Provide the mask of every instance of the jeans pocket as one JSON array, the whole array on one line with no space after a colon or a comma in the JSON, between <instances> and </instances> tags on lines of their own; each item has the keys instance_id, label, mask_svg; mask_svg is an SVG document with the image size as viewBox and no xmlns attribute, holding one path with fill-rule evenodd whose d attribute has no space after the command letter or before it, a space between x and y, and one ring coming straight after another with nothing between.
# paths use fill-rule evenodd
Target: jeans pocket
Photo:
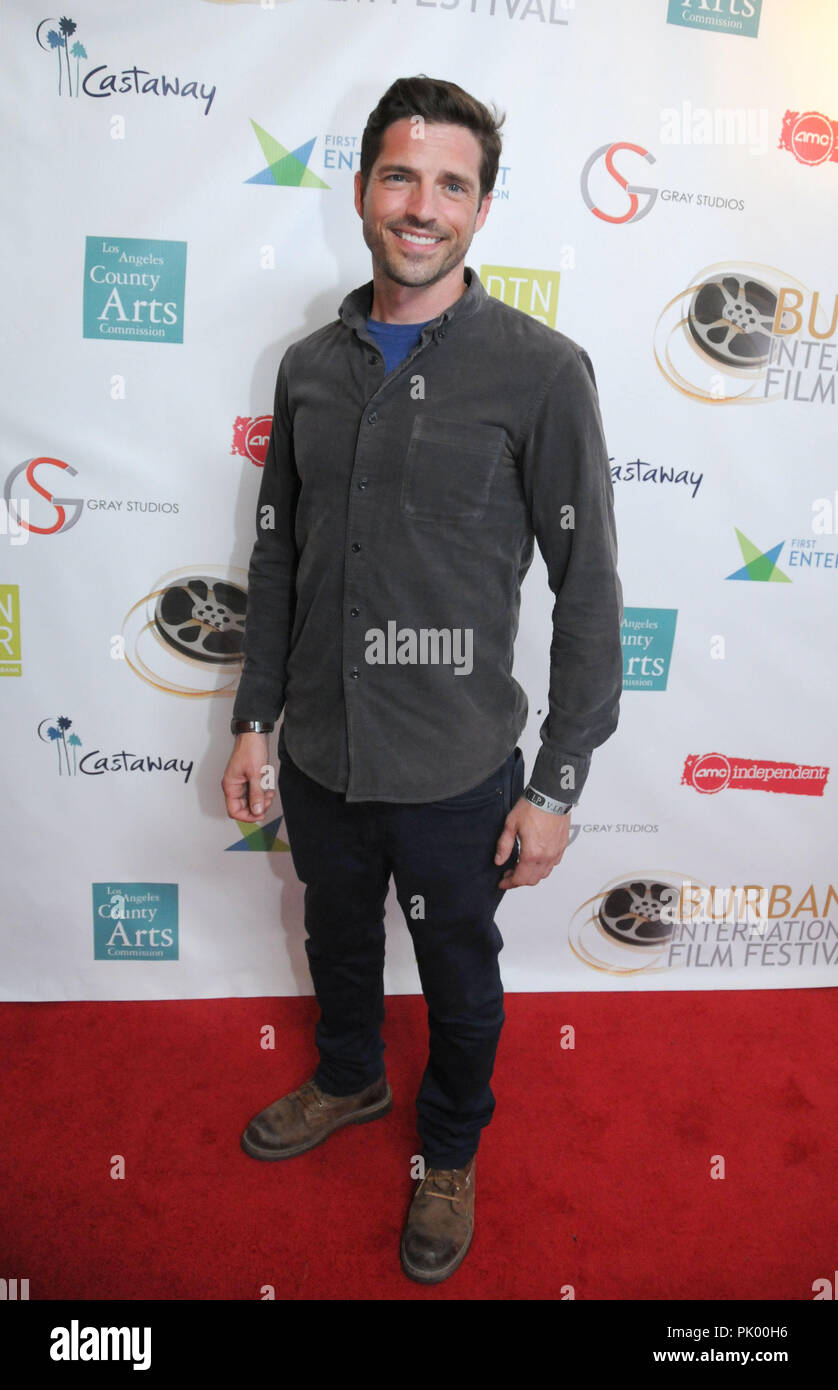
<instances>
[{"instance_id":1,"label":"jeans pocket","mask_svg":"<svg viewBox=\"0 0 838 1390\"><path fill-rule=\"evenodd\" d=\"M504 795L506 762L504 763L487 778L476 786L449 798L431 803L436 809L453 811L466 810L475 810L502 803Z\"/></svg>"}]
</instances>

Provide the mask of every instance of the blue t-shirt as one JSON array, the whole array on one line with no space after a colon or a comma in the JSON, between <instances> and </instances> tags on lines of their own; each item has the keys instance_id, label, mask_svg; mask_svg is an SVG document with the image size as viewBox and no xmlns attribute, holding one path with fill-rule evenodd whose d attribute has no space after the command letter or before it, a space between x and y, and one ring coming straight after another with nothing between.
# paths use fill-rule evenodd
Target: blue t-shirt
<instances>
[{"instance_id":1,"label":"blue t-shirt","mask_svg":"<svg viewBox=\"0 0 838 1390\"><path fill-rule=\"evenodd\" d=\"M423 329L430 320L419 323L402 324L381 322L368 317L366 323L368 330L382 351L385 361L385 372L389 375L407 356L419 341Z\"/></svg>"}]
</instances>

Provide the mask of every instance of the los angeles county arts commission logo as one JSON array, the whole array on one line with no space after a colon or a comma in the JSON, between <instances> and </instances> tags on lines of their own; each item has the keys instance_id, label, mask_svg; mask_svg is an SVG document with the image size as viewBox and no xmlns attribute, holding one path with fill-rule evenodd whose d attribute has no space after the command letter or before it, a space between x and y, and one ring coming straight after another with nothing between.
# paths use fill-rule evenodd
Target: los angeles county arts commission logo
<instances>
[{"instance_id":1,"label":"los angeles county arts commission logo","mask_svg":"<svg viewBox=\"0 0 838 1390\"><path fill-rule=\"evenodd\" d=\"M671 299L660 314L654 333L654 355L657 366L669 384L691 399L712 404L738 403L751 404L780 400L819 405L836 403L836 374L838 370L838 295L809 289L787 273L759 263L733 262L708 266Z\"/></svg>"},{"instance_id":2,"label":"los angeles county arts commission logo","mask_svg":"<svg viewBox=\"0 0 838 1390\"><path fill-rule=\"evenodd\" d=\"M741 970L796 966L838 967L838 895L833 885L801 887L787 884L704 885L693 876L657 871L612 880L578 908L569 925L569 945L575 956L591 969L617 977L682 969L720 969Z\"/></svg>"},{"instance_id":3,"label":"los angeles county arts commission logo","mask_svg":"<svg viewBox=\"0 0 838 1390\"><path fill-rule=\"evenodd\" d=\"M243 643L247 603L246 572L235 567L206 564L173 570L160 577L146 594L131 605L123 621L117 653L135 675L158 691L188 699L234 696L243 660Z\"/></svg>"},{"instance_id":4,"label":"los angeles county arts commission logo","mask_svg":"<svg viewBox=\"0 0 838 1390\"><path fill-rule=\"evenodd\" d=\"M178 884L109 882L92 884L94 944L94 960L178 960Z\"/></svg>"},{"instance_id":5,"label":"los angeles county arts commission logo","mask_svg":"<svg viewBox=\"0 0 838 1390\"><path fill-rule=\"evenodd\" d=\"M695 29L721 32L741 36L758 37L762 0L668 0L667 23Z\"/></svg>"},{"instance_id":6,"label":"los angeles county arts commission logo","mask_svg":"<svg viewBox=\"0 0 838 1390\"><path fill-rule=\"evenodd\" d=\"M82 333L85 338L120 338L125 340L182 343L187 242L144 240L134 238L86 237Z\"/></svg>"}]
</instances>

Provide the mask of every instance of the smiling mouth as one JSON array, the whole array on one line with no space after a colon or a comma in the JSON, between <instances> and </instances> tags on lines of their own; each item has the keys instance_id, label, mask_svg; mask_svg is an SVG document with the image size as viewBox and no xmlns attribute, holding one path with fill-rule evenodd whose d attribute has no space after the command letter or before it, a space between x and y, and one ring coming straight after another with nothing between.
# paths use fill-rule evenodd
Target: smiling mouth
<instances>
[{"instance_id":1,"label":"smiling mouth","mask_svg":"<svg viewBox=\"0 0 838 1390\"><path fill-rule=\"evenodd\" d=\"M419 247L432 246L441 242L443 238L430 234L426 234L402 230L391 229L396 237L410 245Z\"/></svg>"}]
</instances>

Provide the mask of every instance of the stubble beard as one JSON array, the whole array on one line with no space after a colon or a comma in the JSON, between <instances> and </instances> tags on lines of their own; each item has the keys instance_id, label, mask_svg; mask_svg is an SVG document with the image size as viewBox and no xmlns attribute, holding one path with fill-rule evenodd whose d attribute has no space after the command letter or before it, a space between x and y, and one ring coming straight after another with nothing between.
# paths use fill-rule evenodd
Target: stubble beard
<instances>
[{"instance_id":1,"label":"stubble beard","mask_svg":"<svg viewBox=\"0 0 838 1390\"><path fill-rule=\"evenodd\" d=\"M385 237L379 236L375 229L363 219L364 239L373 259L374 267L398 285L410 288L426 287L435 284L463 262L471 241L471 236L467 241L446 239L440 245L450 248L440 264L435 269L418 261L412 271L397 263L388 254ZM415 232L420 233L426 229L416 227Z\"/></svg>"}]
</instances>

